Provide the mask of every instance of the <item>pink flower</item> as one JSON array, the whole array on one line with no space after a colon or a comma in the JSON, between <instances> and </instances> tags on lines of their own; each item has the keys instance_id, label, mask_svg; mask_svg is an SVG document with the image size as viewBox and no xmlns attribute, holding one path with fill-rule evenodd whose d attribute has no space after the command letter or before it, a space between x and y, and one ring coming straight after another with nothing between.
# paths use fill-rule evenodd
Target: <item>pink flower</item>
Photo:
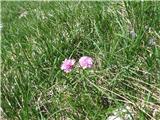
<instances>
[{"instance_id":1,"label":"pink flower","mask_svg":"<svg viewBox=\"0 0 160 120\"><path fill-rule=\"evenodd\" d=\"M80 67L84 68L82 69L91 68L93 64L93 59L92 58L87 56L84 56L80 58L79 61Z\"/></svg>"},{"instance_id":2,"label":"pink flower","mask_svg":"<svg viewBox=\"0 0 160 120\"><path fill-rule=\"evenodd\" d=\"M72 69L75 63L75 60L73 59L65 59L62 64L61 66L61 70L65 70L63 71L67 73L71 72Z\"/></svg>"}]
</instances>

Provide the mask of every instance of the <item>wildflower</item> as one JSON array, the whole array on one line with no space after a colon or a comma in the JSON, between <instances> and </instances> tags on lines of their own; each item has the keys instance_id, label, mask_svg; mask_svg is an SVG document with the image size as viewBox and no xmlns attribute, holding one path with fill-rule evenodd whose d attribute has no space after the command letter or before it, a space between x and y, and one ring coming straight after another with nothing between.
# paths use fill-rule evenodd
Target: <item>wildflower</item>
<instances>
[{"instance_id":1,"label":"wildflower","mask_svg":"<svg viewBox=\"0 0 160 120\"><path fill-rule=\"evenodd\" d=\"M156 39L154 38L150 38L148 42L148 44L152 46L156 44Z\"/></svg>"},{"instance_id":2,"label":"wildflower","mask_svg":"<svg viewBox=\"0 0 160 120\"><path fill-rule=\"evenodd\" d=\"M82 69L91 68L93 64L93 59L92 58L87 56L84 56L80 58L79 61L80 67L84 68Z\"/></svg>"},{"instance_id":3,"label":"wildflower","mask_svg":"<svg viewBox=\"0 0 160 120\"><path fill-rule=\"evenodd\" d=\"M25 11L21 13L19 17L19 19L23 17L26 17L28 13L29 12Z\"/></svg>"},{"instance_id":4,"label":"wildflower","mask_svg":"<svg viewBox=\"0 0 160 120\"><path fill-rule=\"evenodd\" d=\"M131 32L130 30L130 35L132 39L135 39L137 35L133 29Z\"/></svg>"},{"instance_id":5,"label":"wildflower","mask_svg":"<svg viewBox=\"0 0 160 120\"><path fill-rule=\"evenodd\" d=\"M61 66L61 70L65 70L63 71L67 73L71 72L72 69L75 63L75 60L73 59L65 59L62 64Z\"/></svg>"}]
</instances>

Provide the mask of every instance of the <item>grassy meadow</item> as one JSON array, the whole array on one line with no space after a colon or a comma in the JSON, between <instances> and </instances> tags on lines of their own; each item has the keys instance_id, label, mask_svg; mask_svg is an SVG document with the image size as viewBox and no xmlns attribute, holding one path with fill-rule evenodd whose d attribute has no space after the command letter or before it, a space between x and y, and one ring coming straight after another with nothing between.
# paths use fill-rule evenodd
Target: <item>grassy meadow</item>
<instances>
[{"instance_id":1,"label":"grassy meadow","mask_svg":"<svg viewBox=\"0 0 160 120\"><path fill-rule=\"evenodd\" d=\"M111 1L95 2L69 1L71 2L46 1L36 2L32 1L28 2L13 2L2 1L1 4L1 90L1 111L2 119L13 120L99 120L106 120L116 109L127 105L132 108L132 120L160 120L160 2L156 1L141 2L131 1L121 1L117 2ZM64 73L60 68L62 61L67 58L73 58L77 61L74 69L69 73ZM93 58L94 64L92 68L83 70L78 67L78 59L83 56L89 56Z\"/></svg>"}]
</instances>

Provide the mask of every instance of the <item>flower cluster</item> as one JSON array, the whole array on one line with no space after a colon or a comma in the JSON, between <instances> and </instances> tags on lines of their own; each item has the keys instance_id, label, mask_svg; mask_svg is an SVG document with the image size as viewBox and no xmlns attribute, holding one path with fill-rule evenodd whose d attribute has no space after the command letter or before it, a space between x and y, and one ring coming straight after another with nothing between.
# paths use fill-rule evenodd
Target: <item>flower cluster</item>
<instances>
[{"instance_id":1,"label":"flower cluster","mask_svg":"<svg viewBox=\"0 0 160 120\"><path fill-rule=\"evenodd\" d=\"M66 73L68 73L72 71L73 67L74 66L76 62L75 59L65 59L62 64L61 66L61 70L62 70ZM93 59L92 58L87 56L84 56L80 58L79 61L79 65L82 69L91 68L93 64Z\"/></svg>"},{"instance_id":2,"label":"flower cluster","mask_svg":"<svg viewBox=\"0 0 160 120\"><path fill-rule=\"evenodd\" d=\"M61 70L64 70L64 72L68 73L69 71L70 73L75 63L75 60L73 59L65 59L62 64L61 66Z\"/></svg>"}]
</instances>

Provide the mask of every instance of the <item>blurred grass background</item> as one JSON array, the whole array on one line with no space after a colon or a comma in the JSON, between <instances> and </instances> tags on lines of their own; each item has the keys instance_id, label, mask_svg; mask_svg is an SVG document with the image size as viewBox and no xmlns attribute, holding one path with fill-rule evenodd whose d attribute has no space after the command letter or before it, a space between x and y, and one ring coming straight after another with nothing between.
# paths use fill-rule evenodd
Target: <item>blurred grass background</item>
<instances>
[{"instance_id":1,"label":"blurred grass background","mask_svg":"<svg viewBox=\"0 0 160 120\"><path fill-rule=\"evenodd\" d=\"M53 1L29 2L11 2L3 1L1 4L1 58L2 62L1 69L1 107L3 110L3 117L7 119L38 120L36 119L47 120L53 119L62 120L67 120L71 119L80 120L105 120L111 114L113 110L127 104L133 108L134 115L132 119L139 120L144 120L148 119L159 120L160 108L160 6L160 2L156 1L140 2L130 1L108 2L82 2L78 1L72 2L57 2ZM91 56L94 60L94 66L92 69L79 72L75 70L68 74L63 73L60 69L60 65L65 58L74 58L77 60L84 55ZM154 115L154 110L158 111Z\"/></svg>"}]
</instances>

